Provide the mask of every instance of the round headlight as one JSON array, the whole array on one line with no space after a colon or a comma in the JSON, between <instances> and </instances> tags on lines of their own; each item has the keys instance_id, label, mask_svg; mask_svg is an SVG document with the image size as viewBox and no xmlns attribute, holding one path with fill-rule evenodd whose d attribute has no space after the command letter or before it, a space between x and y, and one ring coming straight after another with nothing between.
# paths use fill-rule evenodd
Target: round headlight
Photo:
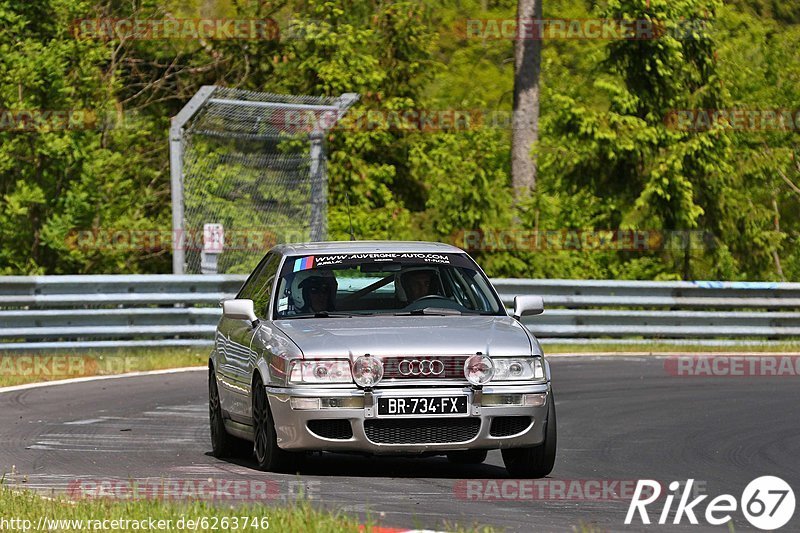
<instances>
[{"instance_id":1,"label":"round headlight","mask_svg":"<svg viewBox=\"0 0 800 533\"><path fill-rule=\"evenodd\" d=\"M466 378L472 385L483 385L491 380L494 374L494 363L488 356L477 354L469 357L465 362L464 373Z\"/></svg>"},{"instance_id":2,"label":"round headlight","mask_svg":"<svg viewBox=\"0 0 800 533\"><path fill-rule=\"evenodd\" d=\"M369 355L365 355L357 358L353 365L353 379L358 386L363 388L375 386L383 377L383 365L381 361Z\"/></svg>"}]
</instances>

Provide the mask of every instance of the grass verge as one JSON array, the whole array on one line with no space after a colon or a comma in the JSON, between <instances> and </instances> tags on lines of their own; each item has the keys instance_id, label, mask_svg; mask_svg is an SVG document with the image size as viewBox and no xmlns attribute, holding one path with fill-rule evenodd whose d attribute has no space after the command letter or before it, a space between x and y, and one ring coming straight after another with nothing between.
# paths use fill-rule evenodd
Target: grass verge
<instances>
[{"instance_id":1,"label":"grass verge","mask_svg":"<svg viewBox=\"0 0 800 533\"><path fill-rule=\"evenodd\" d=\"M332 512L316 509L309 501L305 500L283 506L246 505L238 506L215 504L203 501L180 502L157 500L130 500L126 501L103 499L79 500L75 501L60 497L43 497L31 491L16 489L0 484L0 531L49 531L53 532L112 531L222 531L256 533L261 531L328 533L351 532L369 533L382 530L369 517L363 525L356 517L340 512ZM456 533L494 533L495 529L483 526L469 528L445 523L446 530Z\"/></svg>"},{"instance_id":2,"label":"grass verge","mask_svg":"<svg viewBox=\"0 0 800 533\"><path fill-rule=\"evenodd\" d=\"M190 347L170 347L166 348L142 348L74 350L52 350L41 352L0 353L0 387L81 377L111 375L133 372L207 365L210 348ZM712 352L732 354L753 353L800 353L800 342L784 342L766 345L740 345L712 346L675 343L624 344L620 343L577 345L553 343L544 345L545 354L624 354L651 355L678 353L708 353Z\"/></svg>"},{"instance_id":3,"label":"grass verge","mask_svg":"<svg viewBox=\"0 0 800 533\"><path fill-rule=\"evenodd\" d=\"M235 507L212 504L200 501L186 502L171 502L155 500L122 501L104 500L85 500L73 501L56 497L44 498L30 491L0 487L0 530L38 531L53 531L64 532L97 530L180 531L284 531L291 532L304 531L326 533L359 531L358 519L339 513L330 513L314 509L309 503L303 502L284 507L248 506ZM16 520L16 524L8 522L2 524L2 520Z\"/></svg>"},{"instance_id":4,"label":"grass verge","mask_svg":"<svg viewBox=\"0 0 800 533\"><path fill-rule=\"evenodd\" d=\"M543 345L544 353L549 354L570 353L568 354L617 353L623 355L627 353L646 354L697 353L724 353L728 354L757 353L800 353L800 342L783 342L772 344L735 345L723 345L717 346L675 343L651 343L635 344L615 343L614 342L583 345L550 343Z\"/></svg>"},{"instance_id":5,"label":"grass verge","mask_svg":"<svg viewBox=\"0 0 800 533\"><path fill-rule=\"evenodd\" d=\"M0 387L47 381L59 380L90 376L113 375L132 372L207 365L210 348L202 347L172 347L170 348L142 348L75 350L50 350L43 352L0 353Z\"/></svg>"}]
</instances>

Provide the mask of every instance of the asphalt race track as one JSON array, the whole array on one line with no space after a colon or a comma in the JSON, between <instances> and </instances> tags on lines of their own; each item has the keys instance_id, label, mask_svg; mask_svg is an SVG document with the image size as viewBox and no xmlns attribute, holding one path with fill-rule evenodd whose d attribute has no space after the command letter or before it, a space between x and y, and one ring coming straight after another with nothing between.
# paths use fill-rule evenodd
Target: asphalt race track
<instances>
[{"instance_id":1,"label":"asphalt race track","mask_svg":"<svg viewBox=\"0 0 800 533\"><path fill-rule=\"evenodd\" d=\"M646 529L641 523L622 525L629 503L613 497L570 499L559 497L469 501L463 492L468 480L507 480L499 452L491 452L486 463L476 466L455 466L442 457L412 459L323 454L310 457L300 477L257 472L250 461L223 461L211 458L207 419L206 372L198 372L138 377L55 386L0 394L0 468L9 473L14 465L17 474L9 481L33 488L66 490L77 482L108 479L237 480L267 480L272 488L268 504L279 504L301 492L326 507L377 517L386 526L444 528L447 521L468 525L476 523L504 527L511 531L571 531L582 526L611 531ZM671 376L665 371L664 359L585 357L551 357L558 414L559 443L557 464L549 482L583 480L626 481L648 478L664 482L698 479L703 492L713 497L725 493L738 498L749 481L764 474L783 477L800 497L800 392L797 377L688 378ZM689 526L685 519L683 525L650 526L647 531L728 531L727 526ZM738 510L733 513L736 531L754 530ZM800 530L800 510L784 530ZM654 504L650 519L657 520L663 506Z\"/></svg>"}]
</instances>

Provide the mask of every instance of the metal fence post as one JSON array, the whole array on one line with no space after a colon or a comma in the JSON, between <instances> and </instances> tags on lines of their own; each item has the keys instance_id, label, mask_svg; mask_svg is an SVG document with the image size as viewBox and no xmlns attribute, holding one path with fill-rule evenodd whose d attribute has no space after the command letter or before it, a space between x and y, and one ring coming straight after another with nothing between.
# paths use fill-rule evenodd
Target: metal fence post
<instances>
[{"instance_id":1,"label":"metal fence post","mask_svg":"<svg viewBox=\"0 0 800 533\"><path fill-rule=\"evenodd\" d=\"M183 202L183 145L181 133L175 134L174 129L170 131L170 173L172 208L172 239L173 261L173 274L180 275L184 273L185 255L185 244L183 218L184 209Z\"/></svg>"},{"instance_id":2,"label":"metal fence post","mask_svg":"<svg viewBox=\"0 0 800 533\"><path fill-rule=\"evenodd\" d=\"M173 274L179 275L185 273L185 249L186 243L184 221L184 192L183 185L184 137L184 126L211 96L216 88L215 86L202 86L189 102L176 116L171 118L170 136L170 174L172 209Z\"/></svg>"},{"instance_id":3,"label":"metal fence post","mask_svg":"<svg viewBox=\"0 0 800 533\"><path fill-rule=\"evenodd\" d=\"M309 135L310 143L310 167L311 189L311 208L310 241L320 241L326 239L327 199L326 182L323 145L323 133L316 131Z\"/></svg>"},{"instance_id":4,"label":"metal fence post","mask_svg":"<svg viewBox=\"0 0 800 533\"><path fill-rule=\"evenodd\" d=\"M324 144L324 131L315 130L309 135L310 147L311 208L311 218L310 241L324 241L327 237L327 186L328 182L327 177ZM337 121L342 118L345 112L359 99L359 95L355 93L344 93L337 100Z\"/></svg>"}]
</instances>

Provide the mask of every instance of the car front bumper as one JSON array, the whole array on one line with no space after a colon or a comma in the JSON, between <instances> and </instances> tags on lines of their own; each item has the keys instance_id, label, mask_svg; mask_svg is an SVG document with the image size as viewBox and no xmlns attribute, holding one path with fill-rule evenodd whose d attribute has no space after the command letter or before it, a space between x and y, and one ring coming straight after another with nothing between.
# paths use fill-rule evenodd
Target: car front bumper
<instances>
[{"instance_id":1,"label":"car front bumper","mask_svg":"<svg viewBox=\"0 0 800 533\"><path fill-rule=\"evenodd\" d=\"M300 451L346 451L376 454L412 454L473 449L498 449L536 446L544 441L548 404L552 399L550 383L531 385L484 386L479 393L469 386L449 386L430 388L396 388L376 389L370 394L358 389L311 388L307 387L281 388L266 387L280 449ZM452 396L467 395L467 413L455 415L377 415L377 404L380 397L395 398L429 396ZM364 398L364 408L292 409L291 398ZM489 395L520 395L546 394L545 405L535 407L520 405L485 406L482 399ZM326 431L320 431L319 427L340 428L334 438Z\"/></svg>"}]
</instances>

